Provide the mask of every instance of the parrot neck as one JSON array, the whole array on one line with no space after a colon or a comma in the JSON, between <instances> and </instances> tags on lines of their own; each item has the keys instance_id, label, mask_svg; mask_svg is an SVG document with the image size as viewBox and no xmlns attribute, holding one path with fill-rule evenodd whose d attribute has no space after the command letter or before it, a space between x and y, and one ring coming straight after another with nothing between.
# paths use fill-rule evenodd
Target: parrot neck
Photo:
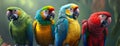
<instances>
[{"instance_id":1,"label":"parrot neck","mask_svg":"<svg viewBox=\"0 0 120 46\"><path fill-rule=\"evenodd\" d=\"M36 16L35 17L36 20L42 25L49 25L54 23L54 21L52 21L44 20L42 17L39 13L39 11L38 11Z\"/></svg>"},{"instance_id":2,"label":"parrot neck","mask_svg":"<svg viewBox=\"0 0 120 46\"><path fill-rule=\"evenodd\" d=\"M71 18L69 17L65 17L70 21L79 21L76 19Z\"/></svg>"},{"instance_id":3,"label":"parrot neck","mask_svg":"<svg viewBox=\"0 0 120 46\"><path fill-rule=\"evenodd\" d=\"M58 17L59 19L62 18L66 18L66 14L63 12L61 12Z\"/></svg>"},{"instance_id":4,"label":"parrot neck","mask_svg":"<svg viewBox=\"0 0 120 46\"><path fill-rule=\"evenodd\" d=\"M50 21L45 20L41 19L37 19L38 22L42 25L47 25L54 24L54 20Z\"/></svg>"},{"instance_id":5,"label":"parrot neck","mask_svg":"<svg viewBox=\"0 0 120 46\"><path fill-rule=\"evenodd\" d=\"M93 27L96 28L104 28L99 25L101 24L95 24L90 21L88 21L88 25L92 27L93 29Z\"/></svg>"}]
</instances>

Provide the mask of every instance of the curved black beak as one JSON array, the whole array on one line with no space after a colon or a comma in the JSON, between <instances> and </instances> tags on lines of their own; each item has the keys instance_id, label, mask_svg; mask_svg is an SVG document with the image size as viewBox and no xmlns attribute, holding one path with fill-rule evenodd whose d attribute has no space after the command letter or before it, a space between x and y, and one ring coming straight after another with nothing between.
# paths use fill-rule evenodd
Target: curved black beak
<instances>
[{"instance_id":1,"label":"curved black beak","mask_svg":"<svg viewBox=\"0 0 120 46\"><path fill-rule=\"evenodd\" d=\"M78 18L79 14L79 13L76 8L73 13L73 18L76 19Z\"/></svg>"},{"instance_id":2,"label":"curved black beak","mask_svg":"<svg viewBox=\"0 0 120 46\"><path fill-rule=\"evenodd\" d=\"M54 19L55 14L53 13L49 13L51 14L47 15L46 20L50 20Z\"/></svg>"},{"instance_id":3,"label":"curved black beak","mask_svg":"<svg viewBox=\"0 0 120 46\"><path fill-rule=\"evenodd\" d=\"M101 27L107 27L108 25L108 24L107 20L104 20L103 22L102 20Z\"/></svg>"}]
</instances>

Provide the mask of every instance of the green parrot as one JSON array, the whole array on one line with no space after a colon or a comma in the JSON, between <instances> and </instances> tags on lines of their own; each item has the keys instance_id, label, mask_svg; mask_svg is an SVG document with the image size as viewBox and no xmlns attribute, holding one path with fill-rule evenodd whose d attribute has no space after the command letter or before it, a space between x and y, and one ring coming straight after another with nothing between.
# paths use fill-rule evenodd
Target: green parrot
<instances>
[{"instance_id":1,"label":"green parrot","mask_svg":"<svg viewBox=\"0 0 120 46\"><path fill-rule=\"evenodd\" d=\"M35 19L37 19L33 22L33 26L35 34L36 42L41 46L48 46L53 44L54 42L54 28L55 30L54 25L54 18L55 14L54 11L54 7L52 6L45 6L43 7L36 12L36 14Z\"/></svg>"},{"instance_id":2,"label":"green parrot","mask_svg":"<svg viewBox=\"0 0 120 46\"><path fill-rule=\"evenodd\" d=\"M29 15L20 8L16 7L8 7L7 10L6 14L8 18L9 22L10 20L9 25L9 31L11 35L12 38L17 46L23 46L27 45L32 46L33 44L33 35L32 22L32 18L29 16L31 15Z\"/></svg>"}]
</instances>

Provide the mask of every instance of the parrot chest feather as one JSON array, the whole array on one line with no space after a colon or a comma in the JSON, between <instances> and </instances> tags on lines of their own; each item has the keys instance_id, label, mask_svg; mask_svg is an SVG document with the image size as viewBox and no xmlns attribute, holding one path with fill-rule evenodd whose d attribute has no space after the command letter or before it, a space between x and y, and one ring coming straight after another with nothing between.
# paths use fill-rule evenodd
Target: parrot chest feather
<instances>
[{"instance_id":1,"label":"parrot chest feather","mask_svg":"<svg viewBox=\"0 0 120 46\"><path fill-rule=\"evenodd\" d=\"M89 31L91 34L92 35L96 37L97 36L98 37L104 34L103 33L103 32L105 28L93 26L91 25L89 25Z\"/></svg>"},{"instance_id":2,"label":"parrot chest feather","mask_svg":"<svg viewBox=\"0 0 120 46\"><path fill-rule=\"evenodd\" d=\"M68 18L69 24L67 36L64 42L65 45L66 43L69 44L73 45L74 44L78 42L79 41L81 32L80 31L80 26L77 20L69 19Z\"/></svg>"},{"instance_id":3,"label":"parrot chest feather","mask_svg":"<svg viewBox=\"0 0 120 46\"><path fill-rule=\"evenodd\" d=\"M17 25L13 23L11 24L12 30L11 29L12 34L10 34L14 37L12 38L15 39L15 42L20 43L24 43L26 40L26 30L25 30L27 26L26 25L25 23L21 24L22 25Z\"/></svg>"},{"instance_id":4,"label":"parrot chest feather","mask_svg":"<svg viewBox=\"0 0 120 46\"><path fill-rule=\"evenodd\" d=\"M51 44L53 41L51 28L51 25L48 25L44 26L40 24L38 23L40 22L37 22L36 27L36 32L35 30L36 34L35 32L37 43L41 45L45 45L43 46Z\"/></svg>"}]
</instances>

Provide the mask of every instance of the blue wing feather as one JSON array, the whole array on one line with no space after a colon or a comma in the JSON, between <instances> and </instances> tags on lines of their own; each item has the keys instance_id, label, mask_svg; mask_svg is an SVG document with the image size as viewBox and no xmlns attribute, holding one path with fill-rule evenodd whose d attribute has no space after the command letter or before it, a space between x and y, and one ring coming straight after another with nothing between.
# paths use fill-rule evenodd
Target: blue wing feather
<instances>
[{"instance_id":1,"label":"blue wing feather","mask_svg":"<svg viewBox=\"0 0 120 46\"><path fill-rule=\"evenodd\" d=\"M54 39L55 37L55 25L52 25L51 30L52 28L52 35Z\"/></svg>"},{"instance_id":2,"label":"blue wing feather","mask_svg":"<svg viewBox=\"0 0 120 46\"><path fill-rule=\"evenodd\" d=\"M86 26L85 30L84 28L85 31L83 35L82 34L83 40L83 42L84 46L88 46L88 42L87 44L88 40L89 32L88 31L89 29L87 24L83 26ZM83 22L83 23L87 23L87 20L86 20L84 21Z\"/></svg>"},{"instance_id":3,"label":"blue wing feather","mask_svg":"<svg viewBox=\"0 0 120 46\"><path fill-rule=\"evenodd\" d=\"M27 26L27 33L29 44L29 46L33 46L33 33L32 24L29 24L28 28Z\"/></svg>"},{"instance_id":4,"label":"blue wing feather","mask_svg":"<svg viewBox=\"0 0 120 46\"><path fill-rule=\"evenodd\" d=\"M83 36L83 40L84 46L88 46L87 41L87 35L86 32Z\"/></svg>"},{"instance_id":5,"label":"blue wing feather","mask_svg":"<svg viewBox=\"0 0 120 46\"><path fill-rule=\"evenodd\" d=\"M65 39L67 35L68 29L68 20L65 18L61 18L63 19L59 19L56 25L55 32L55 46L62 46L62 44Z\"/></svg>"},{"instance_id":6,"label":"blue wing feather","mask_svg":"<svg viewBox=\"0 0 120 46\"><path fill-rule=\"evenodd\" d=\"M106 45L106 41L105 43L106 39L106 34L107 36L105 28L103 32L104 34L104 46Z\"/></svg>"},{"instance_id":7,"label":"blue wing feather","mask_svg":"<svg viewBox=\"0 0 120 46\"><path fill-rule=\"evenodd\" d=\"M106 35L104 38L104 46L106 45L106 41L105 43L106 39Z\"/></svg>"}]
</instances>

